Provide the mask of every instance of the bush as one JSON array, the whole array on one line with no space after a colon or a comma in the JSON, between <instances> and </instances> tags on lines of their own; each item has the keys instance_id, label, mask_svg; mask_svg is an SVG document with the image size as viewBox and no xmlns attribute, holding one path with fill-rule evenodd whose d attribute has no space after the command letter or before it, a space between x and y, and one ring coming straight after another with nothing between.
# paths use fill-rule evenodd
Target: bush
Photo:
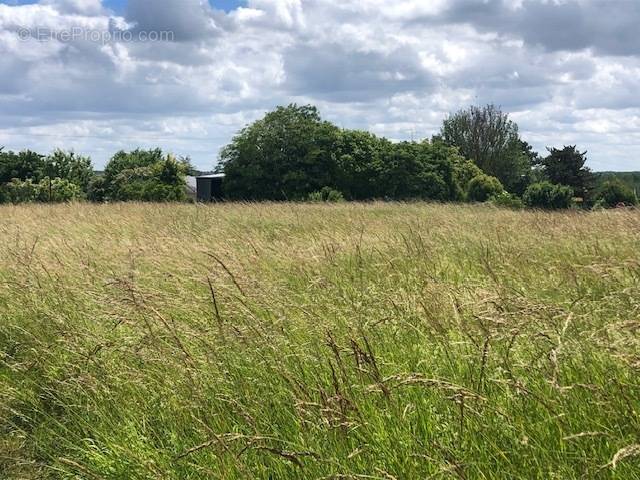
<instances>
[{"instance_id":1,"label":"bush","mask_svg":"<svg viewBox=\"0 0 640 480\"><path fill-rule=\"evenodd\" d=\"M308 201L313 202L322 202L335 203L344 201L344 197L342 193L329 187L324 187L319 191L314 192L308 195Z\"/></svg>"},{"instance_id":2,"label":"bush","mask_svg":"<svg viewBox=\"0 0 640 480\"><path fill-rule=\"evenodd\" d=\"M520 198L505 191L502 192L502 193L492 196L489 201L494 205L498 207L508 208L513 209L524 209L524 203Z\"/></svg>"},{"instance_id":3,"label":"bush","mask_svg":"<svg viewBox=\"0 0 640 480\"><path fill-rule=\"evenodd\" d=\"M182 201L186 200L186 186L185 177L188 166L184 161L178 160L171 155L164 155L160 149L146 151L138 150L129 153L121 151L114 156L106 167L104 177L92 185L91 198L96 200L123 201L138 201L161 202Z\"/></svg>"},{"instance_id":4,"label":"bush","mask_svg":"<svg viewBox=\"0 0 640 480\"><path fill-rule=\"evenodd\" d=\"M15 204L24 203L30 203L38 201L40 196L40 187L38 183L35 183L30 179L24 181L14 178L9 182L2 185L2 193L0 196L4 201Z\"/></svg>"},{"instance_id":5,"label":"bush","mask_svg":"<svg viewBox=\"0 0 640 480\"><path fill-rule=\"evenodd\" d=\"M83 192L79 186L65 179L55 178L50 181L48 177L44 177L40 182L36 183L29 179L22 181L18 179L14 179L10 182L2 186L0 196L4 201L16 204L20 203L47 202L57 203L70 201L82 198Z\"/></svg>"},{"instance_id":6,"label":"bush","mask_svg":"<svg viewBox=\"0 0 640 480\"><path fill-rule=\"evenodd\" d=\"M596 198L596 205L607 208L612 208L621 205L635 205L639 202L635 192L628 186L618 180L611 180L605 182L600 189Z\"/></svg>"},{"instance_id":7,"label":"bush","mask_svg":"<svg viewBox=\"0 0 640 480\"><path fill-rule=\"evenodd\" d=\"M494 177L485 174L481 174L473 178L469 183L467 193L468 201L485 202L491 198L504 192L504 188L498 179Z\"/></svg>"},{"instance_id":8,"label":"bush","mask_svg":"<svg viewBox=\"0 0 640 480\"><path fill-rule=\"evenodd\" d=\"M567 186L554 184L546 181L530 185L525 192L523 196L523 200L526 205L533 208L548 209L561 209L568 208L572 205L574 192L572 188Z\"/></svg>"}]
</instances>

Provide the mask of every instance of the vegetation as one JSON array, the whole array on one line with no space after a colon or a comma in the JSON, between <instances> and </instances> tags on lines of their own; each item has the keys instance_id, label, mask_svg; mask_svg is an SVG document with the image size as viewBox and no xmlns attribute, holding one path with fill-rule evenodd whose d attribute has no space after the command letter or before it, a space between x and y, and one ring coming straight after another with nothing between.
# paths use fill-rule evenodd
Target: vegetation
<instances>
[{"instance_id":1,"label":"vegetation","mask_svg":"<svg viewBox=\"0 0 640 480\"><path fill-rule=\"evenodd\" d=\"M589 205L591 199L594 188L594 178L589 168L585 167L586 159L587 161L586 152L581 152L574 146L566 146L562 149L549 148L549 155L541 161L546 178L552 183L571 187L576 195Z\"/></svg>"},{"instance_id":2,"label":"vegetation","mask_svg":"<svg viewBox=\"0 0 640 480\"><path fill-rule=\"evenodd\" d=\"M153 150L136 150L132 152L118 152L107 165L100 186L96 188L97 196L103 196L104 200L117 201L184 201L186 197L186 188L185 178L189 168L187 164L180 162L171 155L164 155L160 149Z\"/></svg>"},{"instance_id":3,"label":"vegetation","mask_svg":"<svg viewBox=\"0 0 640 480\"><path fill-rule=\"evenodd\" d=\"M291 105L287 107L280 107L241 131L222 152L220 170L226 174L225 187L228 198L239 200L305 200L312 194L326 187L337 191L350 200L393 199L399 200L424 199L444 201L462 199L461 185L456 181L456 172L465 161L454 148L448 147L441 142L408 142L394 143L366 132L343 130L321 119L316 107Z\"/></svg>"},{"instance_id":4,"label":"vegetation","mask_svg":"<svg viewBox=\"0 0 640 480\"><path fill-rule=\"evenodd\" d=\"M574 193L572 188L563 185L553 184L547 181L531 184L527 189L523 197L524 203L530 207L544 209L564 209L568 208L572 205Z\"/></svg>"},{"instance_id":5,"label":"vegetation","mask_svg":"<svg viewBox=\"0 0 640 480\"><path fill-rule=\"evenodd\" d=\"M521 198L515 195L509 193L503 190L501 193L492 196L489 200L494 206L513 209L517 210L525 207L524 203Z\"/></svg>"},{"instance_id":6,"label":"vegetation","mask_svg":"<svg viewBox=\"0 0 640 480\"><path fill-rule=\"evenodd\" d=\"M102 176L98 176L94 173L91 161L88 157L80 156L73 152L55 151L49 156L40 155L30 151L25 151L17 153L0 151L0 203L56 203L87 199L98 202L109 201L185 201L185 176L192 168L188 159L177 160L172 155L164 155L160 149L146 151L119 152L112 158Z\"/></svg>"},{"instance_id":7,"label":"vegetation","mask_svg":"<svg viewBox=\"0 0 640 480\"><path fill-rule=\"evenodd\" d=\"M457 147L464 157L473 161L482 171L491 176L497 177L508 190L514 193L522 194L526 186L526 182L532 166L531 162L537 155L533 153L530 146L520 138L517 124L509 119L508 115L504 113L493 104L485 107L477 107L473 106L452 115L444 121L440 136L446 144Z\"/></svg>"},{"instance_id":8,"label":"vegetation","mask_svg":"<svg viewBox=\"0 0 640 480\"><path fill-rule=\"evenodd\" d=\"M87 204L0 206L0 471L5 479L51 478L127 479L366 478L607 478L625 480L640 478L639 284L640 214L635 210L600 211L588 214L505 210L469 205L349 203L335 205L253 204L206 207L194 205L157 206L132 203L97 206Z\"/></svg>"},{"instance_id":9,"label":"vegetation","mask_svg":"<svg viewBox=\"0 0 640 480\"><path fill-rule=\"evenodd\" d=\"M263 201L362 201L381 200L457 202L491 202L498 207L519 208L523 205L543 209L607 207L632 204L638 184L634 173L594 175L586 165L587 155L575 146L548 149L548 156L542 157L520 136L517 124L497 106L470 107L445 118L440 134L427 141L393 142L364 131L342 129L322 118L316 106L293 104L279 107L240 131L221 152L216 172L225 174L224 195L227 200ZM54 203L88 199L93 202L132 201L159 202L181 202L186 200L185 176L197 174L188 159L177 158L158 149L115 153L101 175L94 174L89 158L58 150L46 157L28 150L17 153L0 150L0 203ZM632 189L631 195L623 185L606 183L617 178Z\"/></svg>"},{"instance_id":10,"label":"vegetation","mask_svg":"<svg viewBox=\"0 0 640 480\"><path fill-rule=\"evenodd\" d=\"M502 194L504 190L503 186L497 178L489 176L485 174L480 174L472 179L469 183L468 188L468 193L467 195L469 200L479 202L484 202L495 196Z\"/></svg>"},{"instance_id":11,"label":"vegetation","mask_svg":"<svg viewBox=\"0 0 640 480\"><path fill-rule=\"evenodd\" d=\"M622 182L634 191L637 196L640 191L640 172L596 172L594 174L596 185L596 190L598 190L605 182L613 180Z\"/></svg>"},{"instance_id":12,"label":"vegetation","mask_svg":"<svg viewBox=\"0 0 640 480\"><path fill-rule=\"evenodd\" d=\"M596 205L598 206L611 208L619 205L630 206L636 205L638 202L638 198L633 190L621 181L617 180L610 180L603 183L598 192L596 201Z\"/></svg>"}]
</instances>

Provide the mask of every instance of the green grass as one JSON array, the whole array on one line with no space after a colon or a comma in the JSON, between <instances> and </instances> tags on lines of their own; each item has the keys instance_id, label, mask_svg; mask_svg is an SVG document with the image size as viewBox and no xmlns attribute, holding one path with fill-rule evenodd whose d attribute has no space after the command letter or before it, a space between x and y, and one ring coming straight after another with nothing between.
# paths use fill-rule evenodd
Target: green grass
<instances>
[{"instance_id":1,"label":"green grass","mask_svg":"<svg viewBox=\"0 0 640 480\"><path fill-rule=\"evenodd\" d=\"M131 479L331 479L503 478L507 479L640 478L640 212L628 210L581 213L516 212L485 207L417 204L260 205L189 206L134 204L0 207L0 478Z\"/></svg>"}]
</instances>

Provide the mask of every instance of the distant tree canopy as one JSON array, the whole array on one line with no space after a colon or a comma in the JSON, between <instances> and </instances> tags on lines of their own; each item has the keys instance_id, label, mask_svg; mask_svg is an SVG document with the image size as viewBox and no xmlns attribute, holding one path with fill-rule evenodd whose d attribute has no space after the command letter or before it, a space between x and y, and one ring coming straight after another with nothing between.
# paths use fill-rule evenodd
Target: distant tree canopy
<instances>
[{"instance_id":1,"label":"distant tree canopy","mask_svg":"<svg viewBox=\"0 0 640 480\"><path fill-rule=\"evenodd\" d=\"M504 113L494 105L488 105L484 107L472 106L465 110L461 110L444 120L439 137L448 145L457 147L461 155L471 160L488 175L496 177L511 192L522 194L527 185L532 165L537 156L528 144L520 139L518 127L516 123L510 120L508 114Z\"/></svg>"},{"instance_id":2,"label":"distant tree canopy","mask_svg":"<svg viewBox=\"0 0 640 480\"><path fill-rule=\"evenodd\" d=\"M618 179L612 179L604 182L598 190L596 200L596 205L600 207L610 208L622 205L628 206L637 205L638 199L634 190L622 181Z\"/></svg>"},{"instance_id":3,"label":"distant tree canopy","mask_svg":"<svg viewBox=\"0 0 640 480\"><path fill-rule=\"evenodd\" d=\"M594 176L586 165L586 154L573 146L549 148L547 157L542 157L520 136L518 126L497 105L473 106L446 117L439 133L430 140L394 142L365 131L342 129L322 118L314 105L292 105L279 107L240 131L221 152L217 171L227 174L222 185L229 200L314 201L369 200L374 199L490 202L511 208L565 208L573 205L576 196L582 199L582 206L613 207L624 204L636 204L640 181L640 172L623 174L605 173ZM0 202L59 202L82 199L94 201L186 201L186 175L196 175L189 159L179 159L159 149L120 151L111 158L102 175L95 175L89 158L59 149L46 156L27 150L17 153L0 149Z\"/></svg>"},{"instance_id":4,"label":"distant tree canopy","mask_svg":"<svg viewBox=\"0 0 640 480\"><path fill-rule=\"evenodd\" d=\"M178 160L171 155L164 155L160 149L148 150L137 149L131 152L120 151L114 155L105 168L104 175L95 182L90 189L92 200L103 201L182 201L186 199L185 178L191 167L187 160Z\"/></svg>"},{"instance_id":5,"label":"distant tree canopy","mask_svg":"<svg viewBox=\"0 0 640 480\"><path fill-rule=\"evenodd\" d=\"M252 200L295 200L304 199L326 187L338 191L349 200L362 200L378 198L405 199L462 200L467 180L458 175L465 169L465 160L455 149L439 141L409 142L394 143L366 132L340 129L327 121L323 121L315 107L292 105L280 107L241 131L221 153L221 169L226 174L225 187L228 198Z\"/></svg>"},{"instance_id":6,"label":"distant tree canopy","mask_svg":"<svg viewBox=\"0 0 640 480\"><path fill-rule=\"evenodd\" d=\"M37 202L63 202L86 199L94 201L182 201L186 199L185 185L185 174L193 169L188 159L177 159L170 155L164 155L161 150L137 150L130 152L119 151L107 165L103 176L95 176L90 158L57 149L47 157L28 150L22 152L0 151L0 202L20 203Z\"/></svg>"},{"instance_id":7,"label":"distant tree canopy","mask_svg":"<svg viewBox=\"0 0 640 480\"><path fill-rule=\"evenodd\" d=\"M86 193L94 175L90 159L71 152L56 150L49 157L27 150L17 153L6 151L0 151L0 202L22 203L29 202L62 202L86 198Z\"/></svg>"},{"instance_id":8,"label":"distant tree canopy","mask_svg":"<svg viewBox=\"0 0 640 480\"><path fill-rule=\"evenodd\" d=\"M589 168L585 166L587 158L585 152L581 152L574 146L566 146L562 149L558 149L554 148L548 149L549 155L540 162L545 175L551 183L559 184L569 186L574 190L574 194L588 202L592 199L592 195L595 185L595 179Z\"/></svg>"},{"instance_id":9,"label":"distant tree canopy","mask_svg":"<svg viewBox=\"0 0 640 480\"><path fill-rule=\"evenodd\" d=\"M220 159L226 175L225 182L227 195L233 199L260 200L293 200L305 198L308 194L331 184L335 164L332 152L339 131L333 124L322 121L316 107L292 105L288 107L280 107L241 131L222 152Z\"/></svg>"}]
</instances>

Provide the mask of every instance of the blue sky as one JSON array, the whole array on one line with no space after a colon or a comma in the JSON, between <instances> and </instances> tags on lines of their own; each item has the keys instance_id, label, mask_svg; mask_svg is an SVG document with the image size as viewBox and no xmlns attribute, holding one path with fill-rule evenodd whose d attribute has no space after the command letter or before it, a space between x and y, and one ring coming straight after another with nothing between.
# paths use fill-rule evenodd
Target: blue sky
<instances>
[{"instance_id":1,"label":"blue sky","mask_svg":"<svg viewBox=\"0 0 640 480\"><path fill-rule=\"evenodd\" d=\"M280 104L316 104L324 117L346 128L364 129L395 140L428 138L439 131L443 119L450 113L473 104L496 103L518 123L522 137L543 154L546 148L573 145L588 151L589 165L596 170L640 170L640 35L640 0L618 0L614 10L610 2L592 0L213 0L210 5L199 0L0 0L0 146L15 150L29 148L45 153L59 147L90 155L98 169L118 150L158 147L190 158L205 171L214 167L219 152L241 128ZM140 33L173 32L171 40L151 41ZM110 38L114 31L131 33L130 39ZM79 30L85 35L71 38L62 34ZM42 30L49 36L35 39L33 33Z\"/></svg>"},{"instance_id":2,"label":"blue sky","mask_svg":"<svg viewBox=\"0 0 640 480\"><path fill-rule=\"evenodd\" d=\"M245 3L243 0L210 0L210 4L217 9L228 11L235 9ZM118 13L123 13L126 7L127 0L105 0L102 4ZM15 5L33 4L38 2L38 0L0 0L0 4Z\"/></svg>"}]
</instances>

